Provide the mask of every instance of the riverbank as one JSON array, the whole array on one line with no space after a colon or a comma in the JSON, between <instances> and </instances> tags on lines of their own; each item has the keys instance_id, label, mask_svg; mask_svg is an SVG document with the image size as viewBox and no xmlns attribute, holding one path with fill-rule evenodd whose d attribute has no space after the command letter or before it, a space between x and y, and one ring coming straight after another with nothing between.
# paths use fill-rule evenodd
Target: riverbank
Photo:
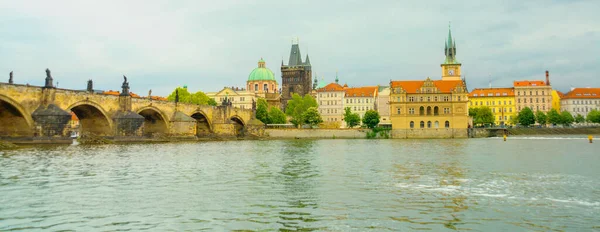
<instances>
[{"instance_id":1,"label":"riverbank","mask_svg":"<svg viewBox=\"0 0 600 232\"><path fill-rule=\"evenodd\" d=\"M512 135L600 135L600 127L587 127L583 128L469 128L469 137L472 138L499 137L503 136L506 132L509 136Z\"/></svg>"}]
</instances>

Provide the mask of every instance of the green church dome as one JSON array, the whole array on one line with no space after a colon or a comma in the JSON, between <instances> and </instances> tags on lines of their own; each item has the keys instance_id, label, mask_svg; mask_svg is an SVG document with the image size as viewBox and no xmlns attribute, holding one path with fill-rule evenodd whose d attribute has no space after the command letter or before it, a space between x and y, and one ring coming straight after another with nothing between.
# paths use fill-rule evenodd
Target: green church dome
<instances>
[{"instance_id":1,"label":"green church dome","mask_svg":"<svg viewBox=\"0 0 600 232\"><path fill-rule=\"evenodd\" d=\"M256 68L249 74L248 81L276 81L273 72L265 66L265 61L261 58L259 62L258 63L258 67Z\"/></svg>"}]
</instances>

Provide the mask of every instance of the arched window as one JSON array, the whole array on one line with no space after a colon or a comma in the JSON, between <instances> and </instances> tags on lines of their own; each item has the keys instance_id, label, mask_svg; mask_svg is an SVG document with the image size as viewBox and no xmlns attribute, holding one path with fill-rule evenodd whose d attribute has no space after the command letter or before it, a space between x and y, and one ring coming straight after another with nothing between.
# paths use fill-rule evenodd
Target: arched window
<instances>
[{"instance_id":1,"label":"arched window","mask_svg":"<svg viewBox=\"0 0 600 232\"><path fill-rule=\"evenodd\" d=\"M445 128L450 128L450 122L449 121L445 121Z\"/></svg>"},{"instance_id":2,"label":"arched window","mask_svg":"<svg viewBox=\"0 0 600 232\"><path fill-rule=\"evenodd\" d=\"M434 115L437 115L435 116L439 115L439 110L438 106L435 106L434 109Z\"/></svg>"},{"instance_id":3,"label":"arched window","mask_svg":"<svg viewBox=\"0 0 600 232\"><path fill-rule=\"evenodd\" d=\"M424 115L424 110L425 110L423 106L422 105L419 109L419 113L420 115Z\"/></svg>"},{"instance_id":4,"label":"arched window","mask_svg":"<svg viewBox=\"0 0 600 232\"><path fill-rule=\"evenodd\" d=\"M258 87L259 89L258 84L255 84L254 86L254 90L257 91L259 90Z\"/></svg>"},{"instance_id":5,"label":"arched window","mask_svg":"<svg viewBox=\"0 0 600 232\"><path fill-rule=\"evenodd\" d=\"M411 121L410 124L410 128L414 128L414 121Z\"/></svg>"},{"instance_id":6,"label":"arched window","mask_svg":"<svg viewBox=\"0 0 600 232\"><path fill-rule=\"evenodd\" d=\"M420 128L424 128L425 124L424 121L421 121L420 124Z\"/></svg>"},{"instance_id":7,"label":"arched window","mask_svg":"<svg viewBox=\"0 0 600 232\"><path fill-rule=\"evenodd\" d=\"M431 128L432 124L431 121L428 121L427 124L427 128Z\"/></svg>"},{"instance_id":8,"label":"arched window","mask_svg":"<svg viewBox=\"0 0 600 232\"><path fill-rule=\"evenodd\" d=\"M427 108L427 115L431 115L432 113L432 109L429 105Z\"/></svg>"},{"instance_id":9,"label":"arched window","mask_svg":"<svg viewBox=\"0 0 600 232\"><path fill-rule=\"evenodd\" d=\"M439 122L437 121L435 121L434 126L435 128L439 128Z\"/></svg>"},{"instance_id":10,"label":"arched window","mask_svg":"<svg viewBox=\"0 0 600 232\"><path fill-rule=\"evenodd\" d=\"M263 86L263 90L264 92L268 92L268 84L264 84Z\"/></svg>"}]
</instances>

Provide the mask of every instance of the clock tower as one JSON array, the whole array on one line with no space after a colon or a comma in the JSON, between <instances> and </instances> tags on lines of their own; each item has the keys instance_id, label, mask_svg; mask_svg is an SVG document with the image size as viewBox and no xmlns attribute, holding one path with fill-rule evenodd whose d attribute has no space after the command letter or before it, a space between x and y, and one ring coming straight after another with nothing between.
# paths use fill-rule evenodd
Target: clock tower
<instances>
[{"instance_id":1,"label":"clock tower","mask_svg":"<svg viewBox=\"0 0 600 232\"><path fill-rule=\"evenodd\" d=\"M456 59L456 48L455 43L451 35L450 25L449 27L448 37L445 43L445 54L446 58L443 64L441 64L442 70L442 80L461 80L461 64Z\"/></svg>"}]
</instances>

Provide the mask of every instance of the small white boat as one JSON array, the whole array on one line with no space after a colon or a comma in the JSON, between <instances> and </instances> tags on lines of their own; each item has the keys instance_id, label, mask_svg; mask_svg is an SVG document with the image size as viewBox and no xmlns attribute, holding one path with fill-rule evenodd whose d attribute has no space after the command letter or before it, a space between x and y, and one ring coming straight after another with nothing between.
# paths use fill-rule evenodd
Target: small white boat
<instances>
[{"instance_id":1,"label":"small white boat","mask_svg":"<svg viewBox=\"0 0 600 232\"><path fill-rule=\"evenodd\" d=\"M79 145L79 142L77 141L79 136L79 133L75 131L72 131L70 136L73 140L71 145Z\"/></svg>"}]
</instances>

